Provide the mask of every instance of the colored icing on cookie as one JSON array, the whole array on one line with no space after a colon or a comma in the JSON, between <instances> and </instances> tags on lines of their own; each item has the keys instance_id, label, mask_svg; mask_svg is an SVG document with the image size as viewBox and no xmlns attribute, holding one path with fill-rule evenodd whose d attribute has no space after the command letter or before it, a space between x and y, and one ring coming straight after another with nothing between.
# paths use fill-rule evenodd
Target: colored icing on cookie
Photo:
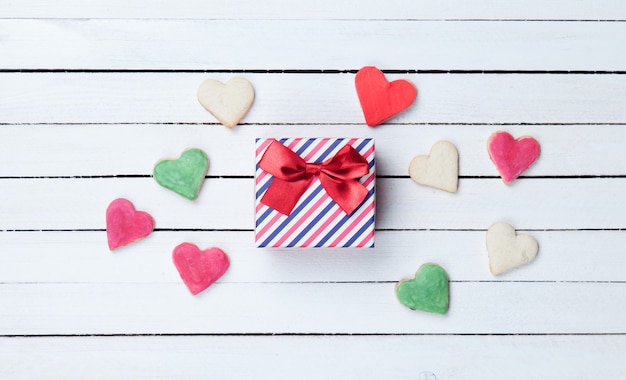
<instances>
[{"instance_id":1,"label":"colored icing on cookie","mask_svg":"<svg viewBox=\"0 0 626 380\"><path fill-rule=\"evenodd\" d=\"M413 279L403 280L397 284L395 289L398 300L404 305L411 309L443 314L448 311L449 303L449 282L447 273L443 268L436 264L429 263L421 266Z\"/></svg>"},{"instance_id":2,"label":"colored icing on cookie","mask_svg":"<svg viewBox=\"0 0 626 380\"><path fill-rule=\"evenodd\" d=\"M182 153L179 159L175 160L163 160L156 164L153 174L156 181L162 186L192 200L196 198L204 180L208 167L208 159L206 154L200 149L189 149Z\"/></svg>"},{"instance_id":3,"label":"colored icing on cookie","mask_svg":"<svg viewBox=\"0 0 626 380\"><path fill-rule=\"evenodd\" d=\"M120 198L110 203L106 211L106 228L108 245L111 250L124 246L149 235L154 230L154 221L151 215L142 211L136 211L132 203L126 199Z\"/></svg>"},{"instance_id":4,"label":"colored icing on cookie","mask_svg":"<svg viewBox=\"0 0 626 380\"><path fill-rule=\"evenodd\" d=\"M219 248L211 248L201 251L196 245L189 243L183 243L175 247L172 256L173 262L178 271L181 278L192 294L196 295L206 289L223 275L229 267L229 260L227 255Z\"/></svg>"},{"instance_id":5,"label":"colored icing on cookie","mask_svg":"<svg viewBox=\"0 0 626 380\"><path fill-rule=\"evenodd\" d=\"M355 78L355 85L357 93L366 122L368 126L375 126L403 111L411 105L416 97L417 91L413 84L405 80L397 80L390 82L387 81L383 73L375 67L371 66L367 66L358 71Z\"/></svg>"},{"instance_id":6,"label":"colored icing on cookie","mask_svg":"<svg viewBox=\"0 0 626 380\"><path fill-rule=\"evenodd\" d=\"M522 137L515 139L509 133L500 131L491 135L488 142L488 149L490 157L499 171L504 182L508 184L514 180L532 164L538 157L540 149L537 141L531 137Z\"/></svg>"}]
</instances>

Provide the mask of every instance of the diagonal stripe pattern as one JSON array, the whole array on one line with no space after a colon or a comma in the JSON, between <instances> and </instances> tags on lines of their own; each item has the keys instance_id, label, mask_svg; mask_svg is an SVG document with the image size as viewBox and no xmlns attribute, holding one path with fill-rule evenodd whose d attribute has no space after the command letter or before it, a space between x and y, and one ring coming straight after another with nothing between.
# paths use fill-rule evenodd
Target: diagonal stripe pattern
<instances>
[{"instance_id":1,"label":"diagonal stripe pattern","mask_svg":"<svg viewBox=\"0 0 626 380\"><path fill-rule=\"evenodd\" d=\"M321 185L318 178L313 180L288 217L259 202L274 177L261 169L258 164L265 151L273 139L256 139L256 169L255 176L256 210L255 238L257 247L374 247L375 183L375 155L373 138L285 138L278 141L299 155L307 162L322 162L333 156L345 145L351 145L368 161L370 172L358 180L369 190L364 202L349 216L333 201Z\"/></svg>"}]
</instances>

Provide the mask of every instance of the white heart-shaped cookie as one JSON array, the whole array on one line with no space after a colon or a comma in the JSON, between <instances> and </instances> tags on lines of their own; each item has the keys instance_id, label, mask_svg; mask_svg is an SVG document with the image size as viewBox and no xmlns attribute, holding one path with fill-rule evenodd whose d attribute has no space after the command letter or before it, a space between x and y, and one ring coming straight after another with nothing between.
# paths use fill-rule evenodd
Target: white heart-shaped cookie
<instances>
[{"instance_id":1,"label":"white heart-shaped cookie","mask_svg":"<svg viewBox=\"0 0 626 380\"><path fill-rule=\"evenodd\" d=\"M486 243L490 266L490 270L494 275L498 275L522 265L526 264L535 259L538 251L538 243L531 235L517 234L514 228L510 225L506 223L501 222L492 225L487 232Z\"/></svg>"},{"instance_id":2,"label":"white heart-shaped cookie","mask_svg":"<svg viewBox=\"0 0 626 380\"><path fill-rule=\"evenodd\" d=\"M447 141L439 141L433 145L428 156L421 155L413 158L410 163L409 168L409 174L411 179L416 183L451 192L456 192L458 185L459 158L457 149L453 144Z\"/></svg>"},{"instance_id":3,"label":"white heart-shaped cookie","mask_svg":"<svg viewBox=\"0 0 626 380\"><path fill-rule=\"evenodd\" d=\"M201 105L221 122L225 126L232 128L243 118L248 111L254 99L254 88L248 80L239 77L235 77L224 83L213 79L209 79L203 82L198 89L197 96Z\"/></svg>"}]
</instances>

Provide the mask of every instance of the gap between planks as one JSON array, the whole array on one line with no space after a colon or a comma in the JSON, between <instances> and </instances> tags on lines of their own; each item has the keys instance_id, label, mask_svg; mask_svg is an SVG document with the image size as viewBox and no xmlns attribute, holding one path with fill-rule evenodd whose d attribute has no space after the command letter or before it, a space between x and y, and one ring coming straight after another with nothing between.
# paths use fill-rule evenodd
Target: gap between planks
<instances>
[{"instance_id":1,"label":"gap between planks","mask_svg":"<svg viewBox=\"0 0 626 380\"><path fill-rule=\"evenodd\" d=\"M143 68L139 69L135 68L131 69L91 69L61 68L39 69L14 69L0 68L0 73L30 73L37 74L60 73L64 74L71 73L79 74L90 73L96 73L100 74L105 73L119 74L126 73L173 73L192 74L327 74L355 74L360 70L355 68L345 69L229 69L157 69ZM487 75L492 74L501 75L503 74L530 75L626 75L626 70L506 70L454 69L380 69L384 74L469 74L467 75L483 74Z\"/></svg>"},{"instance_id":2,"label":"gap between planks","mask_svg":"<svg viewBox=\"0 0 626 380\"><path fill-rule=\"evenodd\" d=\"M448 337L452 336L481 337L512 337L516 336L525 337L546 337L555 336L559 337L576 336L582 337L589 336L626 336L626 333L535 333L279 333L264 333L261 332L257 333L130 333L126 334L122 333L84 334L12 334L0 335L0 338L89 338L97 337L102 338L146 337L375 337L379 336L384 337L408 337L433 336Z\"/></svg>"},{"instance_id":3,"label":"gap between planks","mask_svg":"<svg viewBox=\"0 0 626 380\"><path fill-rule=\"evenodd\" d=\"M31 179L104 179L127 178L153 178L153 175L145 174L111 174L109 175L97 175L57 176L0 176L0 180ZM582 174L580 175L548 175L520 176L516 178L521 179L605 179L616 178L614 179L626 178L626 175L618 174L598 174L592 175ZM207 175L204 179L253 179L253 176L237 175L227 175L211 176ZM459 179L500 179L500 176L480 175L469 176L460 174ZM407 179L411 177L405 175L378 175L377 178L398 179Z\"/></svg>"}]
</instances>

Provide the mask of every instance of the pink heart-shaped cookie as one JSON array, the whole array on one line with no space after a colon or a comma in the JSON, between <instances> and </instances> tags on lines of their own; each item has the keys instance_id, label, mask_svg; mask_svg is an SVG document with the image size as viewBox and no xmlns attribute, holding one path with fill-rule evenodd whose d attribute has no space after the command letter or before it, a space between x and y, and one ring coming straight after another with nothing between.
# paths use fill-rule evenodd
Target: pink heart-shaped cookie
<instances>
[{"instance_id":1,"label":"pink heart-shaped cookie","mask_svg":"<svg viewBox=\"0 0 626 380\"><path fill-rule=\"evenodd\" d=\"M413 102L417 94L417 90L410 81L403 80L387 81L383 73L375 67L371 66L366 66L358 71L355 78L355 85L358 97L368 126L375 126L381 123L409 107Z\"/></svg>"},{"instance_id":2,"label":"pink heart-shaped cookie","mask_svg":"<svg viewBox=\"0 0 626 380\"><path fill-rule=\"evenodd\" d=\"M211 248L201 251L196 245L189 243L182 243L175 248L172 255L173 261L183 281L193 295L196 295L204 290L216 281L225 273L229 266L229 260L227 255L219 248Z\"/></svg>"},{"instance_id":3,"label":"pink heart-shaped cookie","mask_svg":"<svg viewBox=\"0 0 626 380\"><path fill-rule=\"evenodd\" d=\"M507 132L500 131L492 134L488 141L488 149L490 157L498 169L505 184L508 184L514 180L532 164L537 159L540 149L538 142L533 137L522 137L515 139Z\"/></svg>"},{"instance_id":4,"label":"pink heart-shaped cookie","mask_svg":"<svg viewBox=\"0 0 626 380\"><path fill-rule=\"evenodd\" d=\"M106 211L106 229L109 249L112 250L124 246L149 235L154 230L154 221L151 215L142 211L136 211L132 203L128 199L119 198L110 203Z\"/></svg>"}]
</instances>

